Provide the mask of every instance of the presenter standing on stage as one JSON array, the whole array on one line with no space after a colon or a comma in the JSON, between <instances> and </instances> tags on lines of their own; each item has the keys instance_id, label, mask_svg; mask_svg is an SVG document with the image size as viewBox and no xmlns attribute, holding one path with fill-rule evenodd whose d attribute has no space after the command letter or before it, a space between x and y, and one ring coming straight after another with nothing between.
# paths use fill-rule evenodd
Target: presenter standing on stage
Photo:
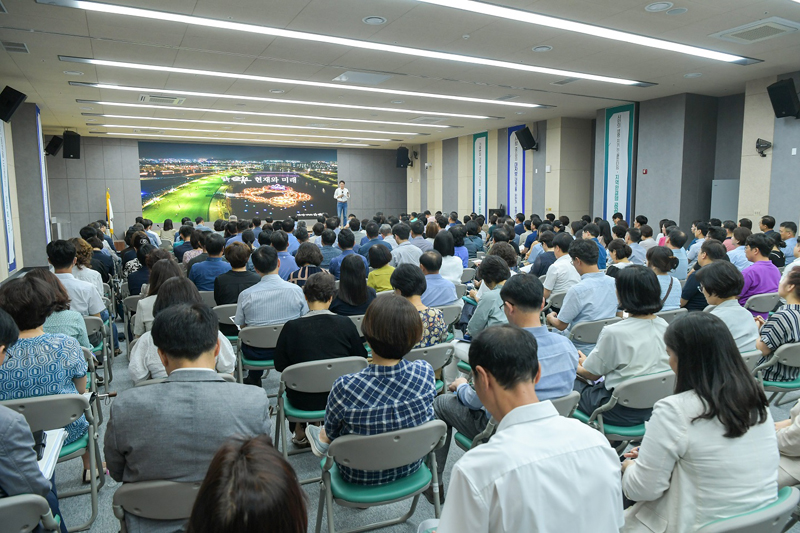
<instances>
[{"instance_id":1,"label":"presenter standing on stage","mask_svg":"<svg viewBox=\"0 0 800 533\"><path fill-rule=\"evenodd\" d=\"M337 215L339 218L342 225L346 222L347 212L347 203L350 196L349 190L345 186L345 181L339 181L339 185L334 193L334 197L337 201Z\"/></svg>"}]
</instances>

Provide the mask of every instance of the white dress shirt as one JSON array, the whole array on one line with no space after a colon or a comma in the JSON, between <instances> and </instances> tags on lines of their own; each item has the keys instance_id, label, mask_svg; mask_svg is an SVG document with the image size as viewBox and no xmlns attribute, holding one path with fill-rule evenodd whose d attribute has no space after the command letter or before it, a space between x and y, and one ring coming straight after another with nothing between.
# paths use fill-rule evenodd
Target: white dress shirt
<instances>
[{"instance_id":1,"label":"white dress shirt","mask_svg":"<svg viewBox=\"0 0 800 533\"><path fill-rule=\"evenodd\" d=\"M100 295L92 284L76 279L72 274L62 273L55 273L70 296L70 309L77 311L83 316L97 315L106 309Z\"/></svg>"},{"instance_id":2,"label":"white dress shirt","mask_svg":"<svg viewBox=\"0 0 800 533\"><path fill-rule=\"evenodd\" d=\"M717 316L723 321L730 331L736 343L740 353L750 352L756 350L756 344L759 339L759 331L751 313L742 307L735 298L734 299L723 302L713 308L710 313Z\"/></svg>"},{"instance_id":3,"label":"white dress shirt","mask_svg":"<svg viewBox=\"0 0 800 533\"><path fill-rule=\"evenodd\" d=\"M656 402L651 418L646 424L646 432L636 462L625 470L622 482L624 492L630 499L640 502L625 511L624 533L682 533L695 531L710 522L755 510L776 500L779 454L773 420L767 408L767 421L750 428L742 437L724 438L725 429L718 419L703 419L697 418L705 409L695 391L687 391Z\"/></svg>"},{"instance_id":4,"label":"white dress shirt","mask_svg":"<svg viewBox=\"0 0 800 533\"><path fill-rule=\"evenodd\" d=\"M620 462L603 435L576 420L559 416L551 402L545 401L516 408L506 415L499 424L496 433L488 443L469 451L453 467L449 489L437 533L493 533L616 532L623 524L622 503L620 495Z\"/></svg>"},{"instance_id":5,"label":"white dress shirt","mask_svg":"<svg viewBox=\"0 0 800 533\"><path fill-rule=\"evenodd\" d=\"M464 269L462 260L456 256L448 256L442 258L442 264L439 273L442 277L456 284L460 284Z\"/></svg>"},{"instance_id":6,"label":"white dress shirt","mask_svg":"<svg viewBox=\"0 0 800 533\"><path fill-rule=\"evenodd\" d=\"M579 274L572 264L571 258L567 253L558 258L548 269L545 280L543 283L544 288L551 291L551 294L566 293L568 289L580 282L581 278Z\"/></svg>"},{"instance_id":7,"label":"white dress shirt","mask_svg":"<svg viewBox=\"0 0 800 533\"><path fill-rule=\"evenodd\" d=\"M134 328L133 332L135 336L141 336L147 331L151 330L154 319L153 310L158 295L150 296L140 299L137 303L137 308L136 313L134 316Z\"/></svg>"},{"instance_id":8,"label":"white dress shirt","mask_svg":"<svg viewBox=\"0 0 800 533\"><path fill-rule=\"evenodd\" d=\"M166 378L167 374L159 356L150 331L146 331L137 341L130 355L129 372L135 384L148 379L157 379ZM219 354L216 359L216 372L232 374L236 365L236 357L232 345L222 333L218 333L220 348Z\"/></svg>"},{"instance_id":9,"label":"white dress shirt","mask_svg":"<svg viewBox=\"0 0 800 533\"><path fill-rule=\"evenodd\" d=\"M79 268L78 266L73 266L72 273L76 279L92 284L96 289L102 298L104 291L102 277L100 273L88 267Z\"/></svg>"},{"instance_id":10,"label":"white dress shirt","mask_svg":"<svg viewBox=\"0 0 800 533\"><path fill-rule=\"evenodd\" d=\"M334 198L340 203L346 203L350 196L349 190L346 188L342 188L336 187L334 194Z\"/></svg>"}]
</instances>

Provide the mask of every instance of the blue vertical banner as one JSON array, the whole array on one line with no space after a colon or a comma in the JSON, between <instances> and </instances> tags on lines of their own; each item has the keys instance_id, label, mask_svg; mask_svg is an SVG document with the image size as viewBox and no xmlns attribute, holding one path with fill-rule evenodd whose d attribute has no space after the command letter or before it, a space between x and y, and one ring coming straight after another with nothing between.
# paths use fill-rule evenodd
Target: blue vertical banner
<instances>
[{"instance_id":1,"label":"blue vertical banner","mask_svg":"<svg viewBox=\"0 0 800 533\"><path fill-rule=\"evenodd\" d=\"M488 131L482 133L474 134L473 139L473 211L477 214L487 217L488 213L487 205L488 183Z\"/></svg>"},{"instance_id":2,"label":"blue vertical banner","mask_svg":"<svg viewBox=\"0 0 800 533\"><path fill-rule=\"evenodd\" d=\"M4 222L6 235L5 236L7 252L8 270L9 274L13 273L17 267L16 262L13 220L11 205L10 182L8 167L7 149L4 124L0 121L0 190Z\"/></svg>"},{"instance_id":3,"label":"blue vertical banner","mask_svg":"<svg viewBox=\"0 0 800 533\"><path fill-rule=\"evenodd\" d=\"M517 213L524 213L525 195L525 153L516 135L517 131L523 129L523 125L508 128L508 179L507 214L513 217Z\"/></svg>"},{"instance_id":4,"label":"blue vertical banner","mask_svg":"<svg viewBox=\"0 0 800 533\"><path fill-rule=\"evenodd\" d=\"M50 216L49 197L44 148L43 144L44 138L42 132L41 120L40 115L40 110L37 105L35 110L36 114L37 135L41 185L42 189L43 208L46 243L51 241L51 229Z\"/></svg>"},{"instance_id":5,"label":"blue vertical banner","mask_svg":"<svg viewBox=\"0 0 800 533\"><path fill-rule=\"evenodd\" d=\"M605 124L605 142L604 203L603 218L610 221L614 213L621 212L626 220L631 221L631 203L635 103L622 106L606 109Z\"/></svg>"}]
</instances>

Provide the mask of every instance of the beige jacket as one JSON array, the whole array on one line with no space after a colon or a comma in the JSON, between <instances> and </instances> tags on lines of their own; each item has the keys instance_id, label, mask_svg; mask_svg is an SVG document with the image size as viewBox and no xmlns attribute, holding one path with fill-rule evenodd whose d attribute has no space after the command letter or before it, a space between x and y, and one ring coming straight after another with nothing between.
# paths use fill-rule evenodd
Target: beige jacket
<instances>
[{"instance_id":1,"label":"beige jacket","mask_svg":"<svg viewBox=\"0 0 800 533\"><path fill-rule=\"evenodd\" d=\"M800 480L800 401L790 410L792 425L777 431L777 437L779 450L781 455L780 460L780 466L790 475L796 479Z\"/></svg>"}]
</instances>

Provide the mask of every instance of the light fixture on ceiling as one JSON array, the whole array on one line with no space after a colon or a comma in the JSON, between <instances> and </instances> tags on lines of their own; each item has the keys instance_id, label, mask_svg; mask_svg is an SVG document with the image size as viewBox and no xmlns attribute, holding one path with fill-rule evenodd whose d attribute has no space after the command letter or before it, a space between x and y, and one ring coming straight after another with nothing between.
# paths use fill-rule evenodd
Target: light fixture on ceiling
<instances>
[{"instance_id":1,"label":"light fixture on ceiling","mask_svg":"<svg viewBox=\"0 0 800 533\"><path fill-rule=\"evenodd\" d=\"M539 104L516 102L506 102L487 99L436 93L430 93L411 91L338 84L305 80L275 78L262 76L215 71L133 63L98 59L67 56L59 56L59 60L66 62L82 63L109 67L158 72L167 72L172 73L254 81L289 84L350 91L399 95L413 97L456 101L461 102L488 104L530 108L543 107Z\"/></svg>"},{"instance_id":2,"label":"light fixture on ceiling","mask_svg":"<svg viewBox=\"0 0 800 533\"><path fill-rule=\"evenodd\" d=\"M396 141L399 139L354 137L334 135L318 135L287 133L261 132L235 131L208 129L187 128L177 127L165 127L159 126L157 129L167 131L184 131L202 133L230 133L240 135L258 135L278 137L286 136L316 138L330 138L350 140L366 141L385 142ZM102 124L94 124L94 125L108 128L131 129L138 129L143 127L138 125Z\"/></svg>"},{"instance_id":3,"label":"light fixture on ceiling","mask_svg":"<svg viewBox=\"0 0 800 533\"><path fill-rule=\"evenodd\" d=\"M92 107L84 106L82 107L80 107L80 109L86 111L90 111L94 109Z\"/></svg>"},{"instance_id":4,"label":"light fixture on ceiling","mask_svg":"<svg viewBox=\"0 0 800 533\"><path fill-rule=\"evenodd\" d=\"M72 76L83 76L84 74L84 72L77 71L71 70L66 70L62 72L64 73L64 74Z\"/></svg>"},{"instance_id":5,"label":"light fixture on ceiling","mask_svg":"<svg viewBox=\"0 0 800 533\"><path fill-rule=\"evenodd\" d=\"M511 20L600 37L638 45L692 55L725 62L740 64L749 64L761 62L760 60L673 42L574 21L472 0L418 0L418 1ZM657 2L657 4L670 4L666 9L672 8L673 4L668 2ZM569 77L581 77L570 74Z\"/></svg>"},{"instance_id":6,"label":"light fixture on ceiling","mask_svg":"<svg viewBox=\"0 0 800 533\"><path fill-rule=\"evenodd\" d=\"M38 3L155 20L174 22L197 26L293 39L344 46L354 48L466 63L559 76L563 77L567 76L602 82L633 86L651 86L653 83L585 73L574 72L551 68L479 57L400 46L395 44L386 44L277 28L219 20L167 12L136 8L83 0L37 0ZM442 5L447 5L449 1L441 0ZM433 3L440 3L440 0L429 0ZM510 10L515 13L526 13L520 11Z\"/></svg>"},{"instance_id":7,"label":"light fixture on ceiling","mask_svg":"<svg viewBox=\"0 0 800 533\"><path fill-rule=\"evenodd\" d=\"M462 39L467 40L471 37L469 34L464 34L463 36L462 34ZM799 1L800 1L800 0L797 0Z\"/></svg>"},{"instance_id":8,"label":"light fixture on ceiling","mask_svg":"<svg viewBox=\"0 0 800 533\"><path fill-rule=\"evenodd\" d=\"M282 89L270 89L269 92L273 94L283 94L286 92Z\"/></svg>"},{"instance_id":9,"label":"light fixture on ceiling","mask_svg":"<svg viewBox=\"0 0 800 533\"><path fill-rule=\"evenodd\" d=\"M321 145L329 146L332 145L360 147L366 147L370 144L360 143L325 142L309 141L299 141L263 139L239 138L222 138L219 140L232 141L238 141L275 144ZM91 134L101 134L117 136L152 137L178 139L206 139L209 137L201 136L169 135L163 134L148 134L134 133L112 132L96 132L92 131Z\"/></svg>"},{"instance_id":10,"label":"light fixture on ceiling","mask_svg":"<svg viewBox=\"0 0 800 533\"><path fill-rule=\"evenodd\" d=\"M688 12L688 8L686 8L680 7L682 8L677 8L671 9L666 12L667 15L679 15Z\"/></svg>"},{"instance_id":11,"label":"light fixture on ceiling","mask_svg":"<svg viewBox=\"0 0 800 533\"><path fill-rule=\"evenodd\" d=\"M541 45L532 48L532 51L541 53L550 51L554 48L553 47L548 45Z\"/></svg>"},{"instance_id":12,"label":"light fixture on ceiling","mask_svg":"<svg viewBox=\"0 0 800 533\"><path fill-rule=\"evenodd\" d=\"M381 25L386 23L387 19L383 17L379 16L367 16L362 19L362 23L363 22L368 25Z\"/></svg>"},{"instance_id":13,"label":"light fixture on ceiling","mask_svg":"<svg viewBox=\"0 0 800 533\"><path fill-rule=\"evenodd\" d=\"M403 104L405 102L402 100L392 100L391 103L399 105L399 104Z\"/></svg>"},{"instance_id":14,"label":"light fixture on ceiling","mask_svg":"<svg viewBox=\"0 0 800 533\"><path fill-rule=\"evenodd\" d=\"M662 1L656 2L650 4L645 7L645 11L653 13L666 11L672 8L675 5L671 2Z\"/></svg>"},{"instance_id":15,"label":"light fixture on ceiling","mask_svg":"<svg viewBox=\"0 0 800 533\"><path fill-rule=\"evenodd\" d=\"M684 74L684 78L690 79L702 77L702 73L686 73L688 74Z\"/></svg>"},{"instance_id":16,"label":"light fixture on ceiling","mask_svg":"<svg viewBox=\"0 0 800 533\"><path fill-rule=\"evenodd\" d=\"M242 103L235 103L237 104L233 104L237 107L246 107L246 104Z\"/></svg>"},{"instance_id":17,"label":"light fixture on ceiling","mask_svg":"<svg viewBox=\"0 0 800 533\"><path fill-rule=\"evenodd\" d=\"M246 118L243 116L234 116L236 117L232 117L236 120L243 120Z\"/></svg>"},{"instance_id":18,"label":"light fixture on ceiling","mask_svg":"<svg viewBox=\"0 0 800 533\"><path fill-rule=\"evenodd\" d=\"M315 127L322 130L339 132L360 133L374 133L386 135L411 136L416 136L420 134L412 132L402 132L375 130L353 129L324 127L328 124L311 123L306 125L292 125L261 123L246 123L201 119L169 118L146 116L124 115L102 113L100 114L84 114L84 116L100 117L131 120L152 120L166 122L174 122L204 124L225 125L260 127L280 129L306 129L309 127ZM226 127L225 129L230 129L230 127Z\"/></svg>"},{"instance_id":19,"label":"light fixture on ceiling","mask_svg":"<svg viewBox=\"0 0 800 533\"><path fill-rule=\"evenodd\" d=\"M519 111L521 112L516 112L517 115L523 115L526 113Z\"/></svg>"}]
</instances>

